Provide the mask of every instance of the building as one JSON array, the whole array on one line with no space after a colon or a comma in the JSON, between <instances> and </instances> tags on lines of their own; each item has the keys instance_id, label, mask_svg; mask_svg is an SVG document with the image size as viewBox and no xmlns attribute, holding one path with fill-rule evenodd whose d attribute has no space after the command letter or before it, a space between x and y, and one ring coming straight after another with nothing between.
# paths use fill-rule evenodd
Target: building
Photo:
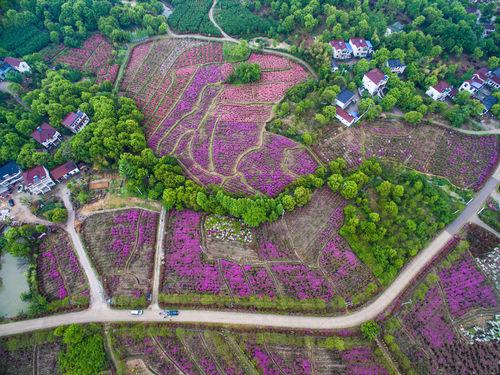
<instances>
[{"instance_id":1,"label":"building","mask_svg":"<svg viewBox=\"0 0 500 375\"><path fill-rule=\"evenodd\" d=\"M30 68L28 64L25 62L16 58L10 57L5 57L4 62L11 66L13 70L14 69L20 73L23 73L30 72Z\"/></svg>"},{"instance_id":2,"label":"building","mask_svg":"<svg viewBox=\"0 0 500 375\"><path fill-rule=\"evenodd\" d=\"M336 115L335 117L343 124L349 127L356 122L357 118L338 106L336 108Z\"/></svg>"},{"instance_id":3,"label":"building","mask_svg":"<svg viewBox=\"0 0 500 375\"><path fill-rule=\"evenodd\" d=\"M71 161L69 161L55 168L50 171L50 175L52 179L59 183L66 180L75 175L79 173L80 171L76 164Z\"/></svg>"},{"instance_id":4,"label":"building","mask_svg":"<svg viewBox=\"0 0 500 375\"><path fill-rule=\"evenodd\" d=\"M332 55L334 59L343 60L350 59L352 56L353 51L352 50L350 45L344 41L342 40L334 40L329 43L332 47Z\"/></svg>"},{"instance_id":5,"label":"building","mask_svg":"<svg viewBox=\"0 0 500 375\"><path fill-rule=\"evenodd\" d=\"M387 82L388 77L381 71L377 67L367 72L363 77L363 85L366 90L372 95L377 94L384 88Z\"/></svg>"},{"instance_id":6,"label":"building","mask_svg":"<svg viewBox=\"0 0 500 375\"><path fill-rule=\"evenodd\" d=\"M493 24L485 24L484 27L482 35L482 38L486 38L488 37L495 32L495 25Z\"/></svg>"},{"instance_id":7,"label":"building","mask_svg":"<svg viewBox=\"0 0 500 375\"><path fill-rule=\"evenodd\" d=\"M459 86L459 91L467 91L471 93L471 95L473 95L477 93L480 89L484 87L485 83L485 79L481 78L481 75L477 73L475 73L472 77L471 79L464 81L460 87Z\"/></svg>"},{"instance_id":8,"label":"building","mask_svg":"<svg viewBox=\"0 0 500 375\"><path fill-rule=\"evenodd\" d=\"M47 123L43 123L34 130L31 135L35 140L46 148L49 149L57 145L62 141L61 134Z\"/></svg>"},{"instance_id":9,"label":"building","mask_svg":"<svg viewBox=\"0 0 500 375\"><path fill-rule=\"evenodd\" d=\"M430 96L432 99L441 101L445 100L446 96L448 96L451 91L452 88L447 82L443 81L439 81L437 85L434 86L430 86L428 90L426 91L426 95Z\"/></svg>"},{"instance_id":10,"label":"building","mask_svg":"<svg viewBox=\"0 0 500 375\"><path fill-rule=\"evenodd\" d=\"M343 89L337 96L335 100L335 104L339 107L343 109L344 109L348 106L353 102L355 101L355 94L351 91L347 89Z\"/></svg>"},{"instance_id":11,"label":"building","mask_svg":"<svg viewBox=\"0 0 500 375\"><path fill-rule=\"evenodd\" d=\"M0 80L5 80L8 72L12 71L12 70L11 66L3 61L0 61Z\"/></svg>"},{"instance_id":12,"label":"building","mask_svg":"<svg viewBox=\"0 0 500 375\"><path fill-rule=\"evenodd\" d=\"M48 171L44 166L38 166L24 172L23 177L24 184L26 189L33 194L42 194L46 193L51 190L55 183L51 178Z\"/></svg>"},{"instance_id":13,"label":"building","mask_svg":"<svg viewBox=\"0 0 500 375\"><path fill-rule=\"evenodd\" d=\"M404 25L399 22L396 22L394 23L388 27L387 27L386 31L385 36L388 36L394 33L400 32L403 31L404 27Z\"/></svg>"},{"instance_id":14,"label":"building","mask_svg":"<svg viewBox=\"0 0 500 375\"><path fill-rule=\"evenodd\" d=\"M87 125L90 121L89 117L83 112L79 110L75 113L76 112L71 112L68 114L66 116L62 121L62 125L64 126L76 134L77 133Z\"/></svg>"},{"instance_id":15,"label":"building","mask_svg":"<svg viewBox=\"0 0 500 375\"><path fill-rule=\"evenodd\" d=\"M497 104L498 100L497 98L491 95L487 95L482 101L483 107L482 115L484 115L491 110L492 107L496 104Z\"/></svg>"},{"instance_id":16,"label":"building","mask_svg":"<svg viewBox=\"0 0 500 375\"><path fill-rule=\"evenodd\" d=\"M494 71L490 72L489 77L486 82L486 84L494 89L500 89L500 68L496 68Z\"/></svg>"},{"instance_id":17,"label":"building","mask_svg":"<svg viewBox=\"0 0 500 375\"><path fill-rule=\"evenodd\" d=\"M10 161L2 166L0 166L0 194L4 194L6 192L13 186L22 179L22 173L19 167L14 161Z\"/></svg>"},{"instance_id":18,"label":"building","mask_svg":"<svg viewBox=\"0 0 500 375\"><path fill-rule=\"evenodd\" d=\"M393 73L401 74L405 71L406 67L407 66L398 59L389 59L386 64Z\"/></svg>"},{"instance_id":19,"label":"building","mask_svg":"<svg viewBox=\"0 0 500 375\"><path fill-rule=\"evenodd\" d=\"M363 58L369 56L373 53L373 47L370 41L366 40L362 38L352 38L350 39L349 40L349 44L352 51L353 56L359 58Z\"/></svg>"}]
</instances>

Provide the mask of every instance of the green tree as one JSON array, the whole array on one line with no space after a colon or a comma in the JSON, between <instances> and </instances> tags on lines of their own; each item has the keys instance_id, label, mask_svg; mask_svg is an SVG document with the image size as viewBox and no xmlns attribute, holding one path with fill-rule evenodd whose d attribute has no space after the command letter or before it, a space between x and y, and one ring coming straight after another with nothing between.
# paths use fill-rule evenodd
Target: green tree
<instances>
[{"instance_id":1,"label":"green tree","mask_svg":"<svg viewBox=\"0 0 500 375\"><path fill-rule=\"evenodd\" d=\"M423 114L419 112L415 111L411 111L404 114L404 120L410 124L415 125L421 122L422 118L423 118Z\"/></svg>"},{"instance_id":2,"label":"green tree","mask_svg":"<svg viewBox=\"0 0 500 375\"><path fill-rule=\"evenodd\" d=\"M362 334L366 339L371 340L375 340L378 335L379 335L380 331L380 326L375 322L370 320L362 324L360 328Z\"/></svg>"},{"instance_id":3,"label":"green tree","mask_svg":"<svg viewBox=\"0 0 500 375\"><path fill-rule=\"evenodd\" d=\"M248 63L244 62L237 65L235 69L234 73L232 73L228 79L228 83L241 83L245 84L258 81L261 76L261 69L259 64L255 63Z\"/></svg>"}]
</instances>

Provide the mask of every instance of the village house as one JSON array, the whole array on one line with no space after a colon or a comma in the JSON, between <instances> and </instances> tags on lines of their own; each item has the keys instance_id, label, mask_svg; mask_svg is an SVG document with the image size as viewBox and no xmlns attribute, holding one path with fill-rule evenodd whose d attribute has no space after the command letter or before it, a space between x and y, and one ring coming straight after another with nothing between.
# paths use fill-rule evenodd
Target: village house
<instances>
[{"instance_id":1,"label":"village house","mask_svg":"<svg viewBox=\"0 0 500 375\"><path fill-rule=\"evenodd\" d=\"M51 177L58 183L62 182L79 173L80 171L76 164L72 161L69 161L51 170L50 173Z\"/></svg>"},{"instance_id":2,"label":"village house","mask_svg":"<svg viewBox=\"0 0 500 375\"><path fill-rule=\"evenodd\" d=\"M356 122L357 118L338 106L336 106L336 113L335 117L344 125L349 127Z\"/></svg>"},{"instance_id":3,"label":"village house","mask_svg":"<svg viewBox=\"0 0 500 375\"><path fill-rule=\"evenodd\" d=\"M343 109L344 109L352 103L355 99L355 94L351 91L347 89L343 89L337 96L335 100L335 104L339 107Z\"/></svg>"},{"instance_id":4,"label":"village house","mask_svg":"<svg viewBox=\"0 0 500 375\"><path fill-rule=\"evenodd\" d=\"M482 35L482 38L486 38L488 37L495 32L495 25L491 23L489 24L485 24L484 27Z\"/></svg>"},{"instance_id":5,"label":"village house","mask_svg":"<svg viewBox=\"0 0 500 375\"><path fill-rule=\"evenodd\" d=\"M350 39L349 40L349 44L352 50L352 53L354 57L361 58L367 57L373 53L373 47L370 41L366 40L362 38L352 38Z\"/></svg>"},{"instance_id":6,"label":"village house","mask_svg":"<svg viewBox=\"0 0 500 375\"><path fill-rule=\"evenodd\" d=\"M332 54L334 59L343 60L349 59L353 56L352 55L353 52L348 43L344 43L346 42L342 40L334 40L329 43L332 47Z\"/></svg>"},{"instance_id":7,"label":"village house","mask_svg":"<svg viewBox=\"0 0 500 375\"><path fill-rule=\"evenodd\" d=\"M64 126L76 134L77 133L87 125L90 121L89 117L83 112L79 110L75 113L76 112L71 112L68 114L66 116L62 121L62 125Z\"/></svg>"},{"instance_id":8,"label":"village house","mask_svg":"<svg viewBox=\"0 0 500 375\"><path fill-rule=\"evenodd\" d=\"M389 59L386 64L392 72L397 74L401 74L405 71L406 67L407 66L398 59Z\"/></svg>"},{"instance_id":9,"label":"village house","mask_svg":"<svg viewBox=\"0 0 500 375\"><path fill-rule=\"evenodd\" d=\"M497 104L498 100L497 98L492 95L487 95L482 101L483 106L482 115L484 115L489 112L494 105Z\"/></svg>"},{"instance_id":10,"label":"village house","mask_svg":"<svg viewBox=\"0 0 500 375\"><path fill-rule=\"evenodd\" d=\"M479 72L474 74L471 78L471 79L464 81L460 87L459 86L459 91L467 91L473 95L477 93L480 89L484 87L485 84L486 74L480 73Z\"/></svg>"},{"instance_id":11,"label":"village house","mask_svg":"<svg viewBox=\"0 0 500 375\"><path fill-rule=\"evenodd\" d=\"M34 130L31 135L33 139L35 139L38 143L42 145L46 148L49 149L53 147L58 145L62 140L61 135L58 131L48 124L47 123L43 123Z\"/></svg>"},{"instance_id":12,"label":"village house","mask_svg":"<svg viewBox=\"0 0 500 375\"><path fill-rule=\"evenodd\" d=\"M27 190L33 194L44 194L51 190L55 183L51 178L48 171L45 167L41 166L37 166L23 173L23 179L24 185Z\"/></svg>"},{"instance_id":13,"label":"village house","mask_svg":"<svg viewBox=\"0 0 500 375\"><path fill-rule=\"evenodd\" d=\"M387 27L386 31L385 36L388 36L394 33L400 32L403 31L404 27L404 25L399 22L396 22L391 25Z\"/></svg>"},{"instance_id":14,"label":"village house","mask_svg":"<svg viewBox=\"0 0 500 375\"><path fill-rule=\"evenodd\" d=\"M487 85L494 89L500 89L500 68L496 68L495 70L490 72L489 75L489 77L486 82Z\"/></svg>"},{"instance_id":15,"label":"village house","mask_svg":"<svg viewBox=\"0 0 500 375\"><path fill-rule=\"evenodd\" d=\"M388 77L381 71L377 67L364 74L362 82L364 87L372 96L381 92L385 86L387 82Z\"/></svg>"},{"instance_id":16,"label":"village house","mask_svg":"<svg viewBox=\"0 0 500 375\"><path fill-rule=\"evenodd\" d=\"M4 62L11 66L13 70L14 69L20 73L23 73L30 72L30 68L28 64L25 62L19 59L11 57L5 57Z\"/></svg>"},{"instance_id":17,"label":"village house","mask_svg":"<svg viewBox=\"0 0 500 375\"><path fill-rule=\"evenodd\" d=\"M11 66L3 61L0 60L0 80L5 80L8 73L13 70L12 69Z\"/></svg>"},{"instance_id":18,"label":"village house","mask_svg":"<svg viewBox=\"0 0 500 375\"><path fill-rule=\"evenodd\" d=\"M437 100L444 101L451 91L452 87L446 82L444 81L440 81L434 86L430 86L428 90L426 91L426 95L430 96L433 100Z\"/></svg>"},{"instance_id":19,"label":"village house","mask_svg":"<svg viewBox=\"0 0 500 375\"><path fill-rule=\"evenodd\" d=\"M22 179L22 173L18 165L14 161L10 161L2 166L0 166L0 195L5 193L9 191L9 189Z\"/></svg>"}]
</instances>

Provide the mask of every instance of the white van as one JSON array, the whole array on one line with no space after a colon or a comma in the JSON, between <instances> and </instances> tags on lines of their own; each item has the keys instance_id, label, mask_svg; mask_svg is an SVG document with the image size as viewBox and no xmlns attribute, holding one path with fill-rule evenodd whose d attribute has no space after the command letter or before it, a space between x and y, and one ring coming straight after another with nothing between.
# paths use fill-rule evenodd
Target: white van
<instances>
[{"instance_id":1,"label":"white van","mask_svg":"<svg viewBox=\"0 0 500 375\"><path fill-rule=\"evenodd\" d=\"M131 315L136 315L138 316L143 315L143 310L131 310Z\"/></svg>"}]
</instances>

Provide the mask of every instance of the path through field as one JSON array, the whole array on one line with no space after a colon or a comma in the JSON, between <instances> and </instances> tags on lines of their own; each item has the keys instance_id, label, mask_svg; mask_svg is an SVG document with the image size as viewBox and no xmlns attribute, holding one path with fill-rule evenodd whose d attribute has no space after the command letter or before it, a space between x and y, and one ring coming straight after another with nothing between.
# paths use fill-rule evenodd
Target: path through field
<instances>
[{"instance_id":1,"label":"path through field","mask_svg":"<svg viewBox=\"0 0 500 375\"><path fill-rule=\"evenodd\" d=\"M171 320L182 323L214 324L242 326L251 326L317 330L326 329L338 329L358 326L364 322L374 319L392 303L439 252L445 244L467 224L497 187L500 181L500 165L483 187L456 220L452 223L408 264L394 281L380 296L358 311L342 316L329 317L293 316L284 315L207 310L181 310L179 315ZM85 311L58 315L0 325L0 336L5 336L76 323L101 322L161 322L166 320L159 314L159 308L155 306L145 311L143 316L132 316L129 311L108 309L99 300L93 299L90 309ZM92 268L84 267L85 273L90 272L89 280L94 277ZM95 285L92 289L94 294L97 289Z\"/></svg>"}]
</instances>

